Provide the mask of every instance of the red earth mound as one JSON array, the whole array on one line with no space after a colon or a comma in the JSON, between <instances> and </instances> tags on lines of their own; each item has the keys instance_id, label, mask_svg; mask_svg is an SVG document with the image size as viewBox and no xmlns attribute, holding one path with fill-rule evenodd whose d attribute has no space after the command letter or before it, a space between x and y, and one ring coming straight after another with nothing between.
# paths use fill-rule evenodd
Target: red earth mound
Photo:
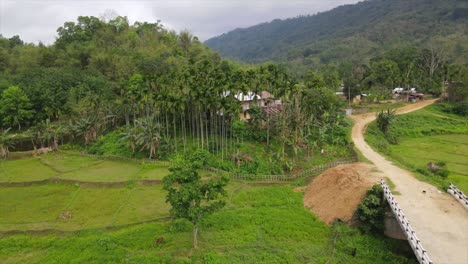
<instances>
[{"instance_id":1,"label":"red earth mound","mask_svg":"<svg viewBox=\"0 0 468 264\"><path fill-rule=\"evenodd\" d=\"M378 184L380 179L373 170L373 166L365 163L352 163L354 164L341 165L326 171L318 176L305 188L305 192L303 200L305 208L310 208L320 219L330 225L335 219L339 219L343 221L350 221L359 204L365 195L366 191L376 184Z\"/></svg>"}]
</instances>

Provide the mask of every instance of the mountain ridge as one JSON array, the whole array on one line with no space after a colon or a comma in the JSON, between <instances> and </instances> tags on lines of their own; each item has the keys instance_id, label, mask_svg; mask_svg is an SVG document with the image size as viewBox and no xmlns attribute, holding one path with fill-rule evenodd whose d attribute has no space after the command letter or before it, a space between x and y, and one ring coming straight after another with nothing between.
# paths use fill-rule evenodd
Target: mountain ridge
<instances>
[{"instance_id":1,"label":"mountain ridge","mask_svg":"<svg viewBox=\"0 0 468 264\"><path fill-rule=\"evenodd\" d=\"M286 62L291 65L312 66L343 61L363 62L370 57L377 55L395 46L406 45L422 46L430 42L436 43L448 52L452 61L459 63L467 63L462 55L468 51L468 40L467 36L468 20L468 1L454 0L369 0L337 7L329 11L318 13L314 15L301 16L285 19L277 19L249 27L236 29L205 41L206 45L226 57L237 60L250 63L259 63L267 61Z\"/></svg>"}]
</instances>

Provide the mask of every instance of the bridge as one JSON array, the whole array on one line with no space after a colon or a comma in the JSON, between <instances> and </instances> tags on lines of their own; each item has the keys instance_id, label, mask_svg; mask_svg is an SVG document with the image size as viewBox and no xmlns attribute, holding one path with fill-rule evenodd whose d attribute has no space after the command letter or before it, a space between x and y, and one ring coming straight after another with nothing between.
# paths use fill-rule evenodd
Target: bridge
<instances>
[{"instance_id":1,"label":"bridge","mask_svg":"<svg viewBox=\"0 0 468 264\"><path fill-rule=\"evenodd\" d=\"M402 230L412 249L420 264L434 264L431 260L416 233L401 209L385 181L382 178L381 183L384 192L384 196L388 203Z\"/></svg>"}]
</instances>

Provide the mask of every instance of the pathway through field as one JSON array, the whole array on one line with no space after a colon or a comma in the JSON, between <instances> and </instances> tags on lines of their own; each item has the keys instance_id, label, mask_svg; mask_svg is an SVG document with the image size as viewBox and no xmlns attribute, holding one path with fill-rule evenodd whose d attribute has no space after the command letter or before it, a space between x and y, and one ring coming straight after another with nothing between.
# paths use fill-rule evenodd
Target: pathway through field
<instances>
[{"instance_id":1,"label":"pathway through field","mask_svg":"<svg viewBox=\"0 0 468 264\"><path fill-rule=\"evenodd\" d=\"M381 171L395 183L396 190L402 194L395 197L412 225L429 255L432 259L434 263L463 264L468 264L468 212L453 197L448 194L440 192L437 188L427 183L418 180L409 172L394 165L372 149L364 140L364 133L367 125L375 119L375 112L361 115L351 116L355 123L352 132L352 138L356 146L362 153L365 157L375 164L377 168ZM397 114L402 114L411 112L432 104L436 100L428 100L402 107L397 110ZM422 193L424 189L427 193Z\"/></svg>"}]
</instances>

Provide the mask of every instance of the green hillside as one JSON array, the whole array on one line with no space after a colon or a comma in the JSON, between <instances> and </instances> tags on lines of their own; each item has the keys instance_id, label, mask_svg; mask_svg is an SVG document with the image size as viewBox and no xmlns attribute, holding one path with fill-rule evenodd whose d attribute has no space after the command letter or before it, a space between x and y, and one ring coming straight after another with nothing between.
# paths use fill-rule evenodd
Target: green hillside
<instances>
[{"instance_id":1,"label":"green hillside","mask_svg":"<svg viewBox=\"0 0 468 264\"><path fill-rule=\"evenodd\" d=\"M242 61L254 63L268 61L287 61L290 66L311 67L321 64L333 63L347 61L354 63L366 63L370 58L396 47L411 45L422 47L432 46L444 51L446 58L453 63L465 63L468 49L468 38L466 33L468 28L468 2L457 0L370 0L351 5L344 5L327 12L319 13L315 15L292 18L284 20L275 20L243 29L237 29L217 37L208 40L204 43L224 56Z\"/></svg>"}]
</instances>

